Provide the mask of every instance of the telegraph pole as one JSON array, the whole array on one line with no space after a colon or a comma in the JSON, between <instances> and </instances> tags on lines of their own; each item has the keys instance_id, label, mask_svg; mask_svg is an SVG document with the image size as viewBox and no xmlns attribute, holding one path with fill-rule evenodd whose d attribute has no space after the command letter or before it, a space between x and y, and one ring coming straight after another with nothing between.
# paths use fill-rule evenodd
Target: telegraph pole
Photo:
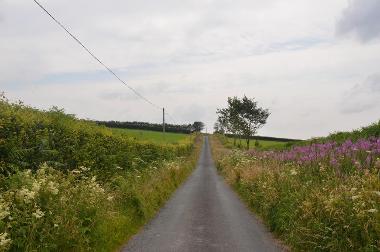
<instances>
[{"instance_id":1,"label":"telegraph pole","mask_svg":"<svg viewBox=\"0 0 380 252\"><path fill-rule=\"evenodd\" d=\"M165 140L165 108L163 108L163 136Z\"/></svg>"}]
</instances>

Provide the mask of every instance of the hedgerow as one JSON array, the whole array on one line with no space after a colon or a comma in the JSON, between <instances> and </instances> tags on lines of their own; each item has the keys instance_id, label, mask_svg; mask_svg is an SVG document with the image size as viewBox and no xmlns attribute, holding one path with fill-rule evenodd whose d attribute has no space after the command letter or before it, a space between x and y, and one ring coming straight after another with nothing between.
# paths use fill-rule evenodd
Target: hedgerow
<instances>
[{"instance_id":1,"label":"hedgerow","mask_svg":"<svg viewBox=\"0 0 380 252\"><path fill-rule=\"evenodd\" d=\"M3 96L0 100L0 251L113 251L121 246L147 222L160 208L176 188L190 173L195 166L196 158L200 148L199 136L194 146L194 137L181 144L155 144L147 142L139 142L122 134L115 134L109 129L78 119L56 108L44 112L19 103L10 103Z\"/></svg>"},{"instance_id":2,"label":"hedgerow","mask_svg":"<svg viewBox=\"0 0 380 252\"><path fill-rule=\"evenodd\" d=\"M48 111L42 111L26 106L21 103L15 104L9 103L3 96L0 100L0 174L6 176L18 170L28 169L36 170L42 163L46 163L61 171L74 169L80 166L90 167L95 171L99 171L99 176L106 177L115 173L120 169L125 170L137 167L141 168L152 161L161 160L168 160L189 153L192 147L191 142L174 145L166 144L143 143L119 134L115 134L110 130L85 121L76 119L73 115L66 114L57 108L53 108Z\"/></svg>"}]
</instances>

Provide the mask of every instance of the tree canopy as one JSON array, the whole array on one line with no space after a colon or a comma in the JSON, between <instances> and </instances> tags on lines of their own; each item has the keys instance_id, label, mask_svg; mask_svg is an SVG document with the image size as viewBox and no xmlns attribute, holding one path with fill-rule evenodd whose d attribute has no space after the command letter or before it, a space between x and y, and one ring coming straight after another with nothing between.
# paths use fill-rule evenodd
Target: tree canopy
<instances>
[{"instance_id":1,"label":"tree canopy","mask_svg":"<svg viewBox=\"0 0 380 252\"><path fill-rule=\"evenodd\" d=\"M268 109L260 108L254 98L249 98L245 96L240 99L237 97L228 97L228 104L227 108L217 109L218 118L214 128L215 131L221 133L230 133L236 136L237 135L246 139L247 147L248 149L249 147L250 138L257 133L257 130L263 126L266 122L270 114Z\"/></svg>"}]
</instances>

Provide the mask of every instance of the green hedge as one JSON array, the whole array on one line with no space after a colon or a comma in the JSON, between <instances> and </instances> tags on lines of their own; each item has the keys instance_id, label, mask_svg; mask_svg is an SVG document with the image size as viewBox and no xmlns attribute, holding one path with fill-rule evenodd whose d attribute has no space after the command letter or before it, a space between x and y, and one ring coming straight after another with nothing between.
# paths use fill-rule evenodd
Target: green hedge
<instances>
[{"instance_id":1,"label":"green hedge","mask_svg":"<svg viewBox=\"0 0 380 252\"><path fill-rule=\"evenodd\" d=\"M102 176L107 176L118 170L125 170L137 167L143 167L149 162L161 160L168 160L191 152L192 144L189 140L187 144L171 145L163 145L139 142L131 138L117 134L113 134L111 130L83 120L77 120L75 116L66 114L61 110L53 108L48 111L42 111L20 104L9 103L4 97L0 101L0 174L7 176L19 170L29 169L36 170L43 162L60 170L72 170L82 166L88 167L94 170L100 170Z\"/></svg>"}]
</instances>

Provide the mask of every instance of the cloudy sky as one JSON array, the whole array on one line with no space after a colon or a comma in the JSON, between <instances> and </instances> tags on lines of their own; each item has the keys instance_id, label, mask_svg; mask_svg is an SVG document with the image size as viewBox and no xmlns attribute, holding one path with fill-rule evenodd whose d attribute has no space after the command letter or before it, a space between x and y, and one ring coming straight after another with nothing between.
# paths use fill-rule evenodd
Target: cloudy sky
<instances>
[{"instance_id":1,"label":"cloudy sky","mask_svg":"<svg viewBox=\"0 0 380 252\"><path fill-rule=\"evenodd\" d=\"M123 0L102 1L98 0L39 0L44 5L101 59L134 88L159 106L164 106L178 123L202 120L211 129L216 117L215 110L226 105L227 97L245 95L256 98L260 105L270 109L271 115L266 126L260 130L259 135L300 138L325 135L336 130L347 130L360 127L380 119L380 0L374 0L232 0L141 0L137 1ZM160 121L160 111L141 100L106 71L69 37L31 0L0 0L0 91L4 91L11 100L19 100L38 108L47 108L56 105L79 117L103 120Z\"/></svg>"}]
</instances>

